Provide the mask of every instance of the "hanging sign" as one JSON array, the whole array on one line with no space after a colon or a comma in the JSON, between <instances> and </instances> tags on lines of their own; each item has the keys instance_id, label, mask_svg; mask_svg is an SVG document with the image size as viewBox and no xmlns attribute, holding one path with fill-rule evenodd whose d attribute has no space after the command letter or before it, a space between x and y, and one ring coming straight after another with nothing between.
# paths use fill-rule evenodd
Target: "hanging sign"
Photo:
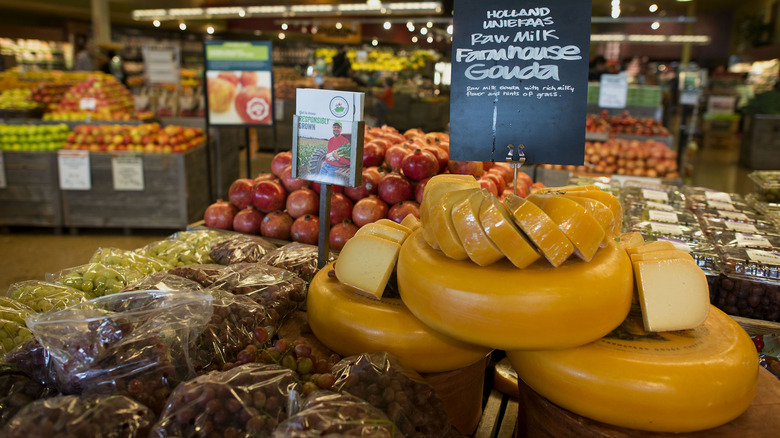
<instances>
[{"instance_id":1,"label":"hanging sign","mask_svg":"<svg viewBox=\"0 0 780 438\"><path fill-rule=\"evenodd\" d=\"M205 41L206 90L207 120L208 125L233 126L273 126L273 89L271 69L271 41Z\"/></svg>"},{"instance_id":2,"label":"hanging sign","mask_svg":"<svg viewBox=\"0 0 780 438\"><path fill-rule=\"evenodd\" d=\"M450 160L505 161L508 145L523 144L527 163L538 163L583 165L584 153L590 32L591 1L549 0L495 0L487 2L455 0L450 121Z\"/></svg>"},{"instance_id":3,"label":"hanging sign","mask_svg":"<svg viewBox=\"0 0 780 438\"><path fill-rule=\"evenodd\" d=\"M628 77L624 74L602 74L600 79L599 96L599 107L604 108L626 108L628 86Z\"/></svg>"},{"instance_id":4,"label":"hanging sign","mask_svg":"<svg viewBox=\"0 0 780 438\"><path fill-rule=\"evenodd\" d=\"M58 150L58 157L59 185L61 190L91 190L90 158L87 150Z\"/></svg>"},{"instance_id":5,"label":"hanging sign","mask_svg":"<svg viewBox=\"0 0 780 438\"><path fill-rule=\"evenodd\" d=\"M114 190L119 191L144 191L144 184L143 161L141 156L130 154L112 155L112 173Z\"/></svg>"}]
</instances>

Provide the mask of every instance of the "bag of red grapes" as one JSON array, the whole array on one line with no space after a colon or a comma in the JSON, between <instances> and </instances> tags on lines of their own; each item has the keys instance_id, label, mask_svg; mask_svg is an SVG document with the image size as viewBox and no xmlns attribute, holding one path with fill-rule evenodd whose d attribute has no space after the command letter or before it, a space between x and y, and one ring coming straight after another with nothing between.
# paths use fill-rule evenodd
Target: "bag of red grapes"
<instances>
[{"instance_id":1,"label":"bag of red grapes","mask_svg":"<svg viewBox=\"0 0 780 438\"><path fill-rule=\"evenodd\" d=\"M0 429L20 410L29 404L37 400L54 396L59 394L53 388L34 378L13 365L5 363L0 363Z\"/></svg>"},{"instance_id":2,"label":"bag of red grapes","mask_svg":"<svg viewBox=\"0 0 780 438\"><path fill-rule=\"evenodd\" d=\"M238 235L218 243L211 247L209 254L215 263L223 265L230 265L238 263L257 263L267 253L276 249L276 245L258 236L252 236Z\"/></svg>"},{"instance_id":3,"label":"bag of red grapes","mask_svg":"<svg viewBox=\"0 0 780 438\"><path fill-rule=\"evenodd\" d=\"M27 405L14 416L4 428L0 429L0 436L7 438L55 437L58 438L146 438L156 418L150 409L127 397L116 395L100 395L84 396L68 395L39 400Z\"/></svg>"},{"instance_id":4,"label":"bag of red grapes","mask_svg":"<svg viewBox=\"0 0 780 438\"><path fill-rule=\"evenodd\" d=\"M309 394L302 403L302 409L297 413L281 423L273 433L273 438L296 438L330 436L346 436L388 438L401 438L405 436L399 432L393 422L389 420L385 413L361 399L346 393L337 393L319 390Z\"/></svg>"},{"instance_id":5,"label":"bag of red grapes","mask_svg":"<svg viewBox=\"0 0 780 438\"><path fill-rule=\"evenodd\" d=\"M296 373L278 366L255 363L250 363L225 371L217 371L205 374L178 386L170 397L164 411L150 434L150 438L231 437L269 437L277 425L298 409L300 391Z\"/></svg>"},{"instance_id":6,"label":"bag of red grapes","mask_svg":"<svg viewBox=\"0 0 780 438\"><path fill-rule=\"evenodd\" d=\"M295 242L293 242L277 249L269 252L260 259L260 263L278 267L296 273L308 283L310 283L317 271L318 259L318 246ZM335 260L336 258L335 254L331 252L328 258L328 262Z\"/></svg>"},{"instance_id":7,"label":"bag of red grapes","mask_svg":"<svg viewBox=\"0 0 780 438\"><path fill-rule=\"evenodd\" d=\"M191 359L199 335L212 316L212 296L199 292L135 291L115 294L88 301L58 312L33 315L26 320L33 334L50 355L61 391L68 394L91 393L126 395L159 413L173 388L180 382L196 376Z\"/></svg>"},{"instance_id":8,"label":"bag of red grapes","mask_svg":"<svg viewBox=\"0 0 780 438\"><path fill-rule=\"evenodd\" d=\"M398 359L386 352L376 352L347 357L343 359L332 368L337 380L332 389L336 391L347 393L365 400L370 404L386 413L389 419L393 421L400 432L409 437L446 437L450 430L450 421L442 402L436 395L434 390L419 374L403 365Z\"/></svg>"}]
</instances>

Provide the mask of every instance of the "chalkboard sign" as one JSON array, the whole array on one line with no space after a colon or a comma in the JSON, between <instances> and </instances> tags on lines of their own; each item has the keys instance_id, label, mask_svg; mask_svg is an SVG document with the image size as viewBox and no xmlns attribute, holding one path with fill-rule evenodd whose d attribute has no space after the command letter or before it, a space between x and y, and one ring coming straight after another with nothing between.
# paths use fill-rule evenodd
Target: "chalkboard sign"
<instances>
[{"instance_id":1,"label":"chalkboard sign","mask_svg":"<svg viewBox=\"0 0 780 438\"><path fill-rule=\"evenodd\" d=\"M468 0L455 0L453 10L454 26L450 127L450 160L505 161L509 145L523 144L527 163L568 164L583 165L584 156L591 7L591 0L494 0L483 2Z\"/></svg>"}]
</instances>

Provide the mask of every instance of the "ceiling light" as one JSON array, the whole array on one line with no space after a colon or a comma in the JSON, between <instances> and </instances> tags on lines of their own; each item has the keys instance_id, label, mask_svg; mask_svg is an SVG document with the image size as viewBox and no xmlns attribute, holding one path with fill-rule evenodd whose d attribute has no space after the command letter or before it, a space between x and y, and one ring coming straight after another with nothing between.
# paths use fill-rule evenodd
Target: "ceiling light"
<instances>
[{"instance_id":1,"label":"ceiling light","mask_svg":"<svg viewBox=\"0 0 780 438\"><path fill-rule=\"evenodd\" d=\"M420 33L423 35L426 35L428 33L428 29L424 27L420 29Z\"/></svg>"},{"instance_id":2,"label":"ceiling light","mask_svg":"<svg viewBox=\"0 0 780 438\"><path fill-rule=\"evenodd\" d=\"M412 37L411 40L413 43L417 43L418 42L418 38L416 35Z\"/></svg>"},{"instance_id":3,"label":"ceiling light","mask_svg":"<svg viewBox=\"0 0 780 438\"><path fill-rule=\"evenodd\" d=\"M407 28L413 28L414 26L412 22L410 21L409 20L406 24Z\"/></svg>"},{"instance_id":4,"label":"ceiling light","mask_svg":"<svg viewBox=\"0 0 780 438\"><path fill-rule=\"evenodd\" d=\"M611 13L612 18L618 18L620 15L620 9L613 9Z\"/></svg>"},{"instance_id":5,"label":"ceiling light","mask_svg":"<svg viewBox=\"0 0 780 438\"><path fill-rule=\"evenodd\" d=\"M427 27L430 28L434 25L433 24L431 21L428 21L426 24Z\"/></svg>"},{"instance_id":6,"label":"ceiling light","mask_svg":"<svg viewBox=\"0 0 780 438\"><path fill-rule=\"evenodd\" d=\"M343 27L341 22L338 22L335 24L335 28L339 30Z\"/></svg>"},{"instance_id":7,"label":"ceiling light","mask_svg":"<svg viewBox=\"0 0 780 438\"><path fill-rule=\"evenodd\" d=\"M428 36L427 38L427 42L430 43L434 42L433 41L433 37L432 36Z\"/></svg>"},{"instance_id":8,"label":"ceiling light","mask_svg":"<svg viewBox=\"0 0 780 438\"><path fill-rule=\"evenodd\" d=\"M451 24L447 26L446 31L449 35L452 35L453 33L453 25Z\"/></svg>"},{"instance_id":9,"label":"ceiling light","mask_svg":"<svg viewBox=\"0 0 780 438\"><path fill-rule=\"evenodd\" d=\"M288 28L288 24L286 23L282 23L281 25L281 29L283 30L287 30Z\"/></svg>"},{"instance_id":10,"label":"ceiling light","mask_svg":"<svg viewBox=\"0 0 780 438\"><path fill-rule=\"evenodd\" d=\"M208 26L206 30L209 35L210 33L210 35L214 33L214 29L213 26Z\"/></svg>"},{"instance_id":11,"label":"ceiling light","mask_svg":"<svg viewBox=\"0 0 780 438\"><path fill-rule=\"evenodd\" d=\"M160 27L161 24L159 20L154 20L153 22L153 26L156 27Z\"/></svg>"},{"instance_id":12,"label":"ceiling light","mask_svg":"<svg viewBox=\"0 0 780 438\"><path fill-rule=\"evenodd\" d=\"M408 25L407 28L410 32L414 32L415 30L415 29L414 25Z\"/></svg>"},{"instance_id":13,"label":"ceiling light","mask_svg":"<svg viewBox=\"0 0 780 438\"><path fill-rule=\"evenodd\" d=\"M656 12L658 9L658 5L656 4L652 4L649 6L649 10L652 14L652 12Z\"/></svg>"},{"instance_id":14,"label":"ceiling light","mask_svg":"<svg viewBox=\"0 0 780 438\"><path fill-rule=\"evenodd\" d=\"M180 31L181 29L182 31L186 30L187 26L186 24L182 22L182 23L179 24Z\"/></svg>"},{"instance_id":15,"label":"ceiling light","mask_svg":"<svg viewBox=\"0 0 780 438\"><path fill-rule=\"evenodd\" d=\"M245 10L242 9L238 11L239 18L240 17L244 17L246 13Z\"/></svg>"},{"instance_id":16,"label":"ceiling light","mask_svg":"<svg viewBox=\"0 0 780 438\"><path fill-rule=\"evenodd\" d=\"M387 21L383 24L383 28L387 30L389 30L391 27L391 23L388 21Z\"/></svg>"},{"instance_id":17,"label":"ceiling light","mask_svg":"<svg viewBox=\"0 0 780 438\"><path fill-rule=\"evenodd\" d=\"M657 21L653 22L650 27L652 28L650 29L656 30L660 27L660 23Z\"/></svg>"},{"instance_id":18,"label":"ceiling light","mask_svg":"<svg viewBox=\"0 0 780 438\"><path fill-rule=\"evenodd\" d=\"M281 32L278 34L278 38L281 40L285 39L285 34L284 32Z\"/></svg>"},{"instance_id":19,"label":"ceiling light","mask_svg":"<svg viewBox=\"0 0 780 438\"><path fill-rule=\"evenodd\" d=\"M376 47L378 45L378 41L377 39L373 39L371 44Z\"/></svg>"}]
</instances>

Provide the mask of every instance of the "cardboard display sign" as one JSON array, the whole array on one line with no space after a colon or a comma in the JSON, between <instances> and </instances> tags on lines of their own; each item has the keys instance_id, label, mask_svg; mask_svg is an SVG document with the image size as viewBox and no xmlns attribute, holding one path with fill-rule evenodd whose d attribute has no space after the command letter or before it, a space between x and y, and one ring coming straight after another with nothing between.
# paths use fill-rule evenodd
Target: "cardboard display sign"
<instances>
[{"instance_id":1,"label":"cardboard display sign","mask_svg":"<svg viewBox=\"0 0 780 438\"><path fill-rule=\"evenodd\" d=\"M273 125L273 92L271 61L271 43L267 41L205 41L206 89L207 121L208 125L231 126L266 126Z\"/></svg>"},{"instance_id":2,"label":"cardboard display sign","mask_svg":"<svg viewBox=\"0 0 780 438\"><path fill-rule=\"evenodd\" d=\"M488 2L455 0L454 7L450 125L450 160L505 161L509 145L523 144L527 163L568 164L583 165L584 153L590 32L591 0L495 0Z\"/></svg>"}]
</instances>

